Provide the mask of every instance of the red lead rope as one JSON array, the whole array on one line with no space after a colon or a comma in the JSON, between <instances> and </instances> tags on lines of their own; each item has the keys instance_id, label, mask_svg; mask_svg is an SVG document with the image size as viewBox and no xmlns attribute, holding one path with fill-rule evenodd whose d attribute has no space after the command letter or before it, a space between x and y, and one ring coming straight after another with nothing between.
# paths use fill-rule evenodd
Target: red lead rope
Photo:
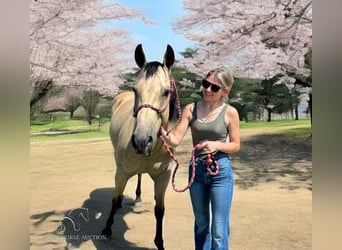
<instances>
[{"instance_id":1,"label":"red lead rope","mask_svg":"<svg viewBox=\"0 0 342 250\"><path fill-rule=\"evenodd\" d=\"M178 189L176 186L175 181L175 176L179 166L179 163L177 159L166 142L165 141L162 135L162 133L160 130L159 134L165 148L170 156L176 164L172 174L172 185L173 189L177 192L183 192L187 190L192 184L194 180L195 176L195 165L196 167L195 160L195 151L203 145L200 143L195 146L192 151L192 157L191 155L192 163L192 171L191 178L187 185L187 186L182 189ZM219 167L218 163L212 154L208 154L208 156L206 162L206 167L209 173L209 174L214 176L218 174L219 172ZM215 166L215 170L214 172L210 169L213 164Z\"/></svg>"},{"instance_id":2,"label":"red lead rope","mask_svg":"<svg viewBox=\"0 0 342 250\"><path fill-rule=\"evenodd\" d=\"M162 134L161 129L159 131L159 135L163 143L164 147L172 159L176 164L172 174L172 183L173 189L177 192L183 192L187 190L192 184L194 180L195 176L195 151L202 146L202 144L198 144L193 148L192 153L192 173L191 178L186 187L182 189L177 189L176 185L175 184L175 176L179 166L179 163L177 159L173 153L170 149L168 145L165 141ZM214 176L218 174L219 170L218 162L217 162L212 154L208 154L208 156L206 162L206 167L209 173L209 174L214 175ZM181 113L180 102L179 98L178 93L174 79L171 76L170 79L171 89L170 94L174 91L175 91L176 99L177 111L179 115L177 123L179 123L181 118ZM136 117L139 110L143 108L150 108L154 110L158 113L162 113L166 108L167 106L163 107L162 109L158 109L149 104L144 104L140 106L139 106L137 110L132 116ZM213 164L215 166L215 170L214 172L210 169ZM174 128L174 127L168 131L167 134L169 134ZM170 98L170 95L167 97Z\"/></svg>"}]
</instances>

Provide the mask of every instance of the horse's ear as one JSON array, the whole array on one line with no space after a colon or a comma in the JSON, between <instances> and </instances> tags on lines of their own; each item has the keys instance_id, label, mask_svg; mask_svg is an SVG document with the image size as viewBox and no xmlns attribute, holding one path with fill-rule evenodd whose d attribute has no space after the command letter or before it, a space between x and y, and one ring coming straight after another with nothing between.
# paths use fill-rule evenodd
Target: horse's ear
<instances>
[{"instance_id":1,"label":"horse's ear","mask_svg":"<svg viewBox=\"0 0 342 250\"><path fill-rule=\"evenodd\" d=\"M167 47L166 51L164 55L163 63L169 70L174 63L175 59L175 57L174 52L172 47L168 44Z\"/></svg>"},{"instance_id":2,"label":"horse's ear","mask_svg":"<svg viewBox=\"0 0 342 250\"><path fill-rule=\"evenodd\" d=\"M135 58L136 64L140 67L138 68L142 68L146 63L146 58L141 44L137 45L137 46L135 50Z\"/></svg>"}]
</instances>

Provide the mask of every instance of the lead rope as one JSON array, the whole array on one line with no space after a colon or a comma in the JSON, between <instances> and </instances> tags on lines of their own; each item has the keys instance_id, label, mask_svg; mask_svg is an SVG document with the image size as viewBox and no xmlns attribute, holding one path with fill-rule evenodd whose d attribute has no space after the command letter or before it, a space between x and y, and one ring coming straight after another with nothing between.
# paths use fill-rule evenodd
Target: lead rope
<instances>
[{"instance_id":1,"label":"lead rope","mask_svg":"<svg viewBox=\"0 0 342 250\"><path fill-rule=\"evenodd\" d=\"M175 179L176 173L178 169L179 165L179 161L178 160L173 153L168 145L165 141L160 130L159 134L164 146L171 158L176 164L172 174L172 178L171 180L173 189L177 192L183 192L190 188L194 180L195 176L195 165L196 167L195 160L195 151L202 146L202 143L197 144L192 150L191 156L192 166L192 172L190 180L187 185L187 186L181 189L176 188ZM206 168L210 175L215 176L219 173L219 166L217 161L213 155L209 153L206 162ZM211 168L211 167L214 166L215 170L213 172Z\"/></svg>"},{"instance_id":2,"label":"lead rope","mask_svg":"<svg viewBox=\"0 0 342 250\"><path fill-rule=\"evenodd\" d=\"M187 186L182 189L179 189L176 187L175 180L176 173L178 169L179 165L179 161L171 150L167 143L165 141L162 134L161 130L158 132L163 143L164 147L170 156L172 160L176 163L176 165L173 171L171 180L173 189L177 192L183 192L187 190L192 184L194 180L195 176L195 165L196 167L195 160L195 151L202 146L202 143L197 144L192 150L191 156L192 166L192 172L190 180L187 185ZM216 176L219 172L219 166L217 161L213 155L209 153L206 162L206 168L210 175ZM214 166L215 170L213 172L211 168L211 167Z\"/></svg>"},{"instance_id":3,"label":"lead rope","mask_svg":"<svg viewBox=\"0 0 342 250\"><path fill-rule=\"evenodd\" d=\"M181 113L182 113L181 109L180 100L178 93L178 91L176 87L176 84L174 78L170 77L171 89L172 93L174 90L175 94L176 104L177 109L178 117L176 124L176 125L180 122L181 118ZM167 135L174 130L175 126L172 127L172 128L167 131Z\"/></svg>"},{"instance_id":4,"label":"lead rope","mask_svg":"<svg viewBox=\"0 0 342 250\"><path fill-rule=\"evenodd\" d=\"M190 188L194 180L195 176L195 151L203 145L200 143L193 147L191 159L192 163L192 172L190 180L187 185L187 186L182 189L179 189L176 187L175 180L176 173L178 169L179 165L179 161L171 150L167 143L165 141L162 134L161 130L160 128L158 135L159 135L164 146L164 147L168 153L171 158L176 164L172 174L172 185L173 189L177 192L183 192ZM206 167L209 174L214 176L218 174L219 170L218 162L216 160L212 154L208 154L208 156L206 162ZM180 102L179 97L174 79L171 76L170 80L172 91L175 91L176 97L177 113L178 111L179 116L176 125L180 122L181 118L181 113ZM167 135L171 132L172 132L175 127L175 126L169 130L167 131ZM211 171L211 166L215 166L215 171Z\"/></svg>"}]
</instances>

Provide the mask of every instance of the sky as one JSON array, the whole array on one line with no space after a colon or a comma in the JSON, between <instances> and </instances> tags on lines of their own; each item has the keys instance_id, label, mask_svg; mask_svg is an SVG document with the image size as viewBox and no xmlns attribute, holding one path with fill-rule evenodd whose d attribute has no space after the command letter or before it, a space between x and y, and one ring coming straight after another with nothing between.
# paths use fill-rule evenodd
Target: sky
<instances>
[{"instance_id":1,"label":"sky","mask_svg":"<svg viewBox=\"0 0 342 250\"><path fill-rule=\"evenodd\" d=\"M183 4L183 0L164 0L160 1L156 0L117 0L117 2L128 8L144 8L144 15L156 23L155 25L148 25L139 20L127 20L118 22L118 25L130 31L132 36L137 42L137 44L141 43L147 59L147 61L162 61L167 44L169 44L174 48L176 60L181 58L180 52L184 51L188 47L193 47L194 43L180 35L175 34L172 29L171 24L172 21L184 15L184 11L182 8Z\"/></svg>"}]
</instances>

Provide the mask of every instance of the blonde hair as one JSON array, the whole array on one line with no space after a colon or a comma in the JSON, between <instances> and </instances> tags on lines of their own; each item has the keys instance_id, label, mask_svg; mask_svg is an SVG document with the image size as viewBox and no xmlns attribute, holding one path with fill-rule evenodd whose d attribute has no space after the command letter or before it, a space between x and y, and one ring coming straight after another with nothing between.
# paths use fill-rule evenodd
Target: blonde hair
<instances>
[{"instance_id":1,"label":"blonde hair","mask_svg":"<svg viewBox=\"0 0 342 250\"><path fill-rule=\"evenodd\" d=\"M233 85L234 81L234 79L230 70L226 68L216 68L218 69L214 69L208 72L205 78L207 79L208 77L213 76L214 76L217 81L222 85L224 89L226 89L230 91ZM224 96L223 97L223 101L227 103L228 101L228 95Z\"/></svg>"}]
</instances>

